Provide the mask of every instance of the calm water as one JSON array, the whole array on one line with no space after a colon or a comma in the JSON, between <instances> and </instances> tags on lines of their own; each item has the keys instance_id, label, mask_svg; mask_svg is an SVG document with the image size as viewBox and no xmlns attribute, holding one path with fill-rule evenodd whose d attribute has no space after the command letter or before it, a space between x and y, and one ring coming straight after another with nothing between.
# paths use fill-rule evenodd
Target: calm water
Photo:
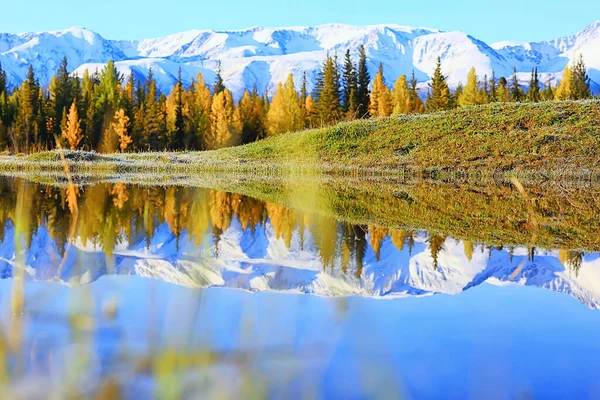
<instances>
[{"instance_id":1,"label":"calm water","mask_svg":"<svg viewBox=\"0 0 600 400\"><path fill-rule=\"evenodd\" d=\"M0 180L0 397L15 398L150 398L462 398L600 398L600 258L597 197L593 191L572 191L562 197L528 188L526 195L512 187L477 189L415 187L363 196L330 189L319 201L296 190L284 196L271 189L251 190L265 201L235 193L200 188L143 186L108 183L73 188L14 180Z\"/></svg>"}]
</instances>

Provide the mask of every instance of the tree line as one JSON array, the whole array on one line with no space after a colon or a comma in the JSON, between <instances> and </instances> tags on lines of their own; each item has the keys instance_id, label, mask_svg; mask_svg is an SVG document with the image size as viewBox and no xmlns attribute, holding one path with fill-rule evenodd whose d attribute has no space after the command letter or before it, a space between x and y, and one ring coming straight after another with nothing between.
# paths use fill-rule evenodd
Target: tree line
<instances>
[{"instance_id":1,"label":"tree line","mask_svg":"<svg viewBox=\"0 0 600 400\"><path fill-rule=\"evenodd\" d=\"M268 136L285 132L330 125L343 120L429 112L492 102L533 102L551 100L582 99L592 97L589 78L581 55L572 67L567 66L558 85L540 84L537 68L533 68L527 92L520 86L515 71L509 82L505 77L496 78L494 72L480 80L474 67L469 72L466 83L451 91L442 70L439 57L424 102L413 71L411 77L402 74L391 87L386 83L382 63L373 79L369 75L365 50L362 45L355 63L348 49L341 64L337 55L327 55L320 69L314 90L308 94L306 73L298 92L291 73L285 82L279 83L271 99L266 94L260 95L257 89L245 91L239 101L235 101L230 91L225 86L219 65L212 91L200 73L189 82L182 82L180 70L177 81L168 95L160 93L151 69L143 82L133 74L124 78L111 60L100 72L85 71L81 78L69 73L66 57L60 64L47 89L41 87L32 66L22 84L13 90L8 89L6 72L0 67L0 149L28 153L59 147L107 152L181 150L205 150L250 143Z\"/></svg>"}]
</instances>

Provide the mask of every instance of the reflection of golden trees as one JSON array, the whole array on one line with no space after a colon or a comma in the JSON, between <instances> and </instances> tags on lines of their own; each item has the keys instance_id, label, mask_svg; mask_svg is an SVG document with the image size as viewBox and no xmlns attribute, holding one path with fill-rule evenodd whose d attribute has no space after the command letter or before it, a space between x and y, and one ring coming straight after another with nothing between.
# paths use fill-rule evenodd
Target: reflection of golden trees
<instances>
[{"instance_id":1,"label":"reflection of golden trees","mask_svg":"<svg viewBox=\"0 0 600 400\"><path fill-rule=\"evenodd\" d=\"M464 249L464 253L468 260L469 261L471 261L473 256L473 243L469 241L464 241L463 244Z\"/></svg>"},{"instance_id":2,"label":"reflection of golden trees","mask_svg":"<svg viewBox=\"0 0 600 400\"><path fill-rule=\"evenodd\" d=\"M296 227L296 218L293 210L271 203L266 203L266 209L272 226L275 232L277 239L283 238L284 241L287 247L291 247L292 234Z\"/></svg>"},{"instance_id":3,"label":"reflection of golden trees","mask_svg":"<svg viewBox=\"0 0 600 400\"><path fill-rule=\"evenodd\" d=\"M408 235L409 234L405 231L395 230L391 232L391 238L392 242L396 248L400 251L403 251L405 242Z\"/></svg>"},{"instance_id":4,"label":"reflection of golden trees","mask_svg":"<svg viewBox=\"0 0 600 400\"><path fill-rule=\"evenodd\" d=\"M380 259L380 254L382 242L384 241L388 234L388 229L374 226L368 226L369 236L369 242L376 256L376 260L379 261Z\"/></svg>"},{"instance_id":5,"label":"reflection of golden trees","mask_svg":"<svg viewBox=\"0 0 600 400\"><path fill-rule=\"evenodd\" d=\"M231 194L221 191L211 191L209 203L211 220L214 227L221 231L226 230L230 225L232 217L232 198Z\"/></svg>"},{"instance_id":6,"label":"reflection of golden trees","mask_svg":"<svg viewBox=\"0 0 600 400\"><path fill-rule=\"evenodd\" d=\"M578 276L583 260L583 252L570 250L560 250L559 254L559 258L563 266L570 268L574 272L576 276Z\"/></svg>"},{"instance_id":7,"label":"reflection of golden trees","mask_svg":"<svg viewBox=\"0 0 600 400\"><path fill-rule=\"evenodd\" d=\"M121 241L149 244L159 226L165 223L171 233L179 239L185 233L196 245L200 245L212 233L217 244L222 234L237 218L243 230L255 231L269 221L277 238L281 238L288 247L296 233L302 249L305 238L311 238L325 268L339 267L345 273L351 273L360 278L363 272L364 259L367 248L371 246L378 260L383 241L389 236L390 240L399 251L407 251L410 255L415 242L413 231L394 230L373 226L354 225L319 214L310 214L237 194L190 187L156 187L134 186L122 184L100 184L83 188L61 188L10 180L0 184L0 223L5 227L15 223L16 195L21 185L28 185L34 194L26 206L31 215L19 223L23 239L28 245L32 237L41 226L45 227L62 253L69 238L69 228L73 219L70 211L76 206L79 211L75 235L84 245L91 244L105 251L109 257ZM561 251L560 257L562 264L578 274L583 258L583 253L575 251ZM433 234L428 240L429 250L437 270L439 253L443 248L446 236ZM464 241L465 256L471 260L476 249L472 242ZM533 259L535 248L529 250L529 260ZM4 229L0 229L0 240L4 234ZM512 248L508 247L508 252L512 259ZM484 252L486 247L482 245L480 249Z\"/></svg>"},{"instance_id":8,"label":"reflection of golden trees","mask_svg":"<svg viewBox=\"0 0 600 400\"><path fill-rule=\"evenodd\" d=\"M111 195L113 195L113 202L116 207L120 210L122 209L129 199L129 194L126 187L125 183L118 183L114 185L111 191Z\"/></svg>"},{"instance_id":9,"label":"reflection of golden trees","mask_svg":"<svg viewBox=\"0 0 600 400\"><path fill-rule=\"evenodd\" d=\"M431 256L433 260L434 265L434 269L437 270L438 268L438 261L439 253L443 248L444 242L445 244L446 237L441 235L435 234L431 234L428 241L429 243Z\"/></svg>"}]
</instances>

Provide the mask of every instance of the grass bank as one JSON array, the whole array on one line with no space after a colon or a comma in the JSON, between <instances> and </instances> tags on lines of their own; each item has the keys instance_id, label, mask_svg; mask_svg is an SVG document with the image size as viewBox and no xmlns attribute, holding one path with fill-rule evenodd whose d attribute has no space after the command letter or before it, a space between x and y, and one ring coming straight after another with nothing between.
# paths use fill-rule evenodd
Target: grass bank
<instances>
[{"instance_id":1,"label":"grass bank","mask_svg":"<svg viewBox=\"0 0 600 400\"><path fill-rule=\"evenodd\" d=\"M594 177L600 170L600 100L578 102L508 103L471 107L425 115L382 118L341 123L333 127L283 134L250 145L205 152L118 154L104 155L82 152L67 152L66 156L74 172L123 173L141 172L189 174L220 171L228 171L269 174L273 172L300 171L359 174L467 174L496 175L511 174L519 176L538 175L547 178ZM30 172L63 171L58 152L46 152L25 156L0 156L0 170L6 172L26 171Z\"/></svg>"}]
</instances>

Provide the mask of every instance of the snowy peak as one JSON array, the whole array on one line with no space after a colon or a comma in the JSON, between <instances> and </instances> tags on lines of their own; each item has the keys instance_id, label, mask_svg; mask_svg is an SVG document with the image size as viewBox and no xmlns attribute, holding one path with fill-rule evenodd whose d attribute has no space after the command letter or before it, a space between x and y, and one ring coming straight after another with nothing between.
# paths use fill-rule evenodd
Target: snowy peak
<instances>
[{"instance_id":1,"label":"snowy peak","mask_svg":"<svg viewBox=\"0 0 600 400\"><path fill-rule=\"evenodd\" d=\"M137 41L119 40L108 40L93 31L80 27L58 31L16 34L0 33L0 60L13 86L18 85L25 77L28 67L32 65L42 84L47 84L63 57L67 57L71 70L99 69L111 58L123 73L133 73L142 79L152 66L162 92L168 92L176 79L176 72L180 66L186 80L202 72L208 82L212 82L221 61L226 84L238 98L244 89L256 86L260 91L272 94L277 84L292 73L299 85L302 74L307 73L309 90L314 86L318 69L327 53L342 56L347 49L356 57L360 46L365 45L371 75L375 73L380 63L384 65L385 77L390 86L400 74L410 75L413 70L421 85L430 80L438 55L442 60L442 67L452 87L465 80L469 69L474 66L481 77L495 69L497 77L510 75L515 67L519 73L528 74L534 66L548 79L558 79L562 70L578 54L583 54L591 79L600 83L600 21L588 26L576 34L542 42L522 43L499 42L489 45L465 32L455 31L451 32L393 24L358 26L342 24L273 28L255 27L232 31L193 30L157 38Z\"/></svg>"}]
</instances>

